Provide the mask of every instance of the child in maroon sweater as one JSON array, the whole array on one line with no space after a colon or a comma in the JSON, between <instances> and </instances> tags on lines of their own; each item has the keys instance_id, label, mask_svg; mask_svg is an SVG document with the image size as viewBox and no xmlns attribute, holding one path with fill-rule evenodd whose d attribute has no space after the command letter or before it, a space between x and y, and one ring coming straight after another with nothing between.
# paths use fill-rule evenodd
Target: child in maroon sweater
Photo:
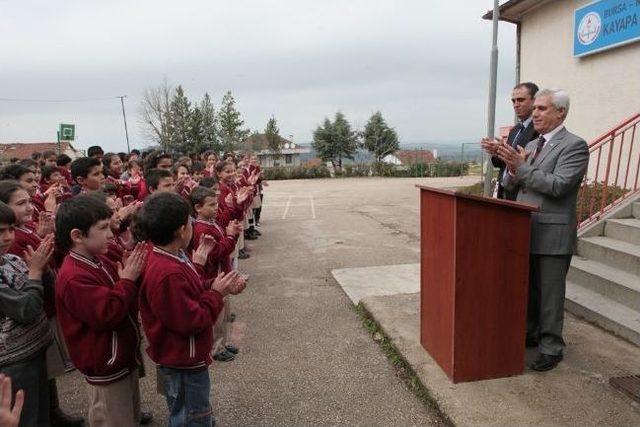
<instances>
[{"instance_id":1,"label":"child in maroon sweater","mask_svg":"<svg viewBox=\"0 0 640 427\"><path fill-rule=\"evenodd\" d=\"M213 327L224 306L223 298L227 295L240 293L246 285L246 278L233 273L220 273L212 283L206 285L202 277L202 268L215 243L210 236L202 239L198 248L192 255L193 263L183 251L189 246L192 234L189 203L175 193L163 192L150 196L141 210L136 224L138 236L146 239L154 245L148 256L139 296L139 305L142 322L149 344L147 351L151 359L159 365L159 380L166 394L166 399L170 415L168 426L201 425L212 425L212 412L210 398L210 379L207 367L212 361Z\"/></svg>"},{"instance_id":2,"label":"child in maroon sweater","mask_svg":"<svg viewBox=\"0 0 640 427\"><path fill-rule=\"evenodd\" d=\"M229 273L232 269L231 255L234 251L238 236L242 231L242 224L235 220L230 222L228 218L217 219L218 203L215 190L204 187L197 187L190 194L191 203L196 216L193 226L193 235L189 249L193 249L203 236L210 235L214 237L216 243L204 266L204 275L205 283L209 283L215 279L219 272ZM217 320L214 332L215 336L214 360L226 362L233 360L238 352L238 348L229 342L229 331L230 307L229 303L225 301L224 314Z\"/></svg>"},{"instance_id":3,"label":"child in maroon sweater","mask_svg":"<svg viewBox=\"0 0 640 427\"><path fill-rule=\"evenodd\" d=\"M91 195L80 195L61 204L56 215L56 240L58 245L68 252L57 275L56 300L58 319L75 366L85 377L90 386L89 425L136 426L140 421L138 376L140 337L137 321L136 298L138 289L136 282L143 268L147 251L143 244L139 244L119 268L105 256L112 233L109 226L112 210L102 201Z\"/></svg>"}]
</instances>

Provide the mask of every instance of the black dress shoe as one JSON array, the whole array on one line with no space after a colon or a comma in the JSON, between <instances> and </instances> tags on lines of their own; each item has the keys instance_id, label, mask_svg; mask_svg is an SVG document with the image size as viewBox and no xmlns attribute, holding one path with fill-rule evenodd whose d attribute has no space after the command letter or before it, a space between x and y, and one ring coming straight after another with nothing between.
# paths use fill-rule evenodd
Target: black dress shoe
<instances>
[{"instance_id":1,"label":"black dress shoe","mask_svg":"<svg viewBox=\"0 0 640 427\"><path fill-rule=\"evenodd\" d=\"M213 357L214 360L222 362L226 362L234 360L235 356L234 354L226 350L216 353Z\"/></svg>"},{"instance_id":2,"label":"black dress shoe","mask_svg":"<svg viewBox=\"0 0 640 427\"><path fill-rule=\"evenodd\" d=\"M539 343L538 340L528 337L526 339L526 348L533 348L538 347Z\"/></svg>"},{"instance_id":3,"label":"black dress shoe","mask_svg":"<svg viewBox=\"0 0 640 427\"><path fill-rule=\"evenodd\" d=\"M52 426L59 427L59 426L66 427L81 427L85 425L85 421L83 417L68 414L64 413L58 406L57 408L51 410L50 417L50 422Z\"/></svg>"},{"instance_id":4,"label":"black dress shoe","mask_svg":"<svg viewBox=\"0 0 640 427\"><path fill-rule=\"evenodd\" d=\"M250 255L242 250L240 250L238 255L238 259L242 259L240 260L246 259L250 257Z\"/></svg>"},{"instance_id":5,"label":"black dress shoe","mask_svg":"<svg viewBox=\"0 0 640 427\"><path fill-rule=\"evenodd\" d=\"M147 412L141 412L140 415L140 425L146 425L150 424L153 420L153 416L151 413Z\"/></svg>"},{"instance_id":6,"label":"black dress shoe","mask_svg":"<svg viewBox=\"0 0 640 427\"><path fill-rule=\"evenodd\" d=\"M538 358L528 366L533 370L541 372L548 371L553 369L557 366L559 362L563 360L563 355L554 355L540 354Z\"/></svg>"},{"instance_id":7,"label":"black dress shoe","mask_svg":"<svg viewBox=\"0 0 640 427\"><path fill-rule=\"evenodd\" d=\"M261 232L256 229L253 229L253 234L258 235L256 236L261 236L262 234Z\"/></svg>"},{"instance_id":8,"label":"black dress shoe","mask_svg":"<svg viewBox=\"0 0 640 427\"><path fill-rule=\"evenodd\" d=\"M258 237L254 235L247 232L245 232L244 236L245 240L257 240L258 238Z\"/></svg>"},{"instance_id":9,"label":"black dress shoe","mask_svg":"<svg viewBox=\"0 0 640 427\"><path fill-rule=\"evenodd\" d=\"M239 349L236 347L232 345L226 345L225 347L227 351L235 355L239 353Z\"/></svg>"}]
</instances>

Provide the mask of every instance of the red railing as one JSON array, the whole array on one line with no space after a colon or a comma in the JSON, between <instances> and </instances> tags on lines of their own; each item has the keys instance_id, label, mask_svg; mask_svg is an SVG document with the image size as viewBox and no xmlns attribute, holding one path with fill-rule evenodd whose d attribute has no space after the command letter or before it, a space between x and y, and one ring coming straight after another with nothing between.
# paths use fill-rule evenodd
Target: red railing
<instances>
[{"instance_id":1,"label":"red railing","mask_svg":"<svg viewBox=\"0 0 640 427\"><path fill-rule=\"evenodd\" d=\"M613 129L609 131L589 144L590 159L587 173L581 187L578 197L578 214L579 231L597 221L605 214L622 202L640 193L640 112L622 122Z\"/></svg>"}]
</instances>

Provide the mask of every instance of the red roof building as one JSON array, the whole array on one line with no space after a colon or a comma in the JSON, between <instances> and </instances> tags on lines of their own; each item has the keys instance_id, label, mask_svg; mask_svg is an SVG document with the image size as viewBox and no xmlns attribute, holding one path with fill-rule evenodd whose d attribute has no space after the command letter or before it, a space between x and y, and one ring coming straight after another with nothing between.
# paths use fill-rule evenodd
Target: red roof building
<instances>
[{"instance_id":1,"label":"red roof building","mask_svg":"<svg viewBox=\"0 0 640 427\"><path fill-rule=\"evenodd\" d=\"M58 152L58 146L57 142L41 142L37 143L0 143L0 156L3 160L7 161L13 158L23 159L30 158L32 153L50 150ZM68 141L63 141L60 143L61 147L61 153L67 154L73 159L83 156L83 154L75 149Z\"/></svg>"}]
</instances>

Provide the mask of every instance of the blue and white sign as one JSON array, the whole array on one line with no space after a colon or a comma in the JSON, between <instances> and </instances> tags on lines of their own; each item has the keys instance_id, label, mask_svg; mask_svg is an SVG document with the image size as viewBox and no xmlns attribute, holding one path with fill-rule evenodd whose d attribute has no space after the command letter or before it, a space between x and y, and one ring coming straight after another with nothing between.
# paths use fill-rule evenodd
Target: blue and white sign
<instances>
[{"instance_id":1,"label":"blue and white sign","mask_svg":"<svg viewBox=\"0 0 640 427\"><path fill-rule=\"evenodd\" d=\"M636 41L640 41L640 0L600 0L576 10L574 18L574 56L578 57L587 55Z\"/></svg>"}]
</instances>

